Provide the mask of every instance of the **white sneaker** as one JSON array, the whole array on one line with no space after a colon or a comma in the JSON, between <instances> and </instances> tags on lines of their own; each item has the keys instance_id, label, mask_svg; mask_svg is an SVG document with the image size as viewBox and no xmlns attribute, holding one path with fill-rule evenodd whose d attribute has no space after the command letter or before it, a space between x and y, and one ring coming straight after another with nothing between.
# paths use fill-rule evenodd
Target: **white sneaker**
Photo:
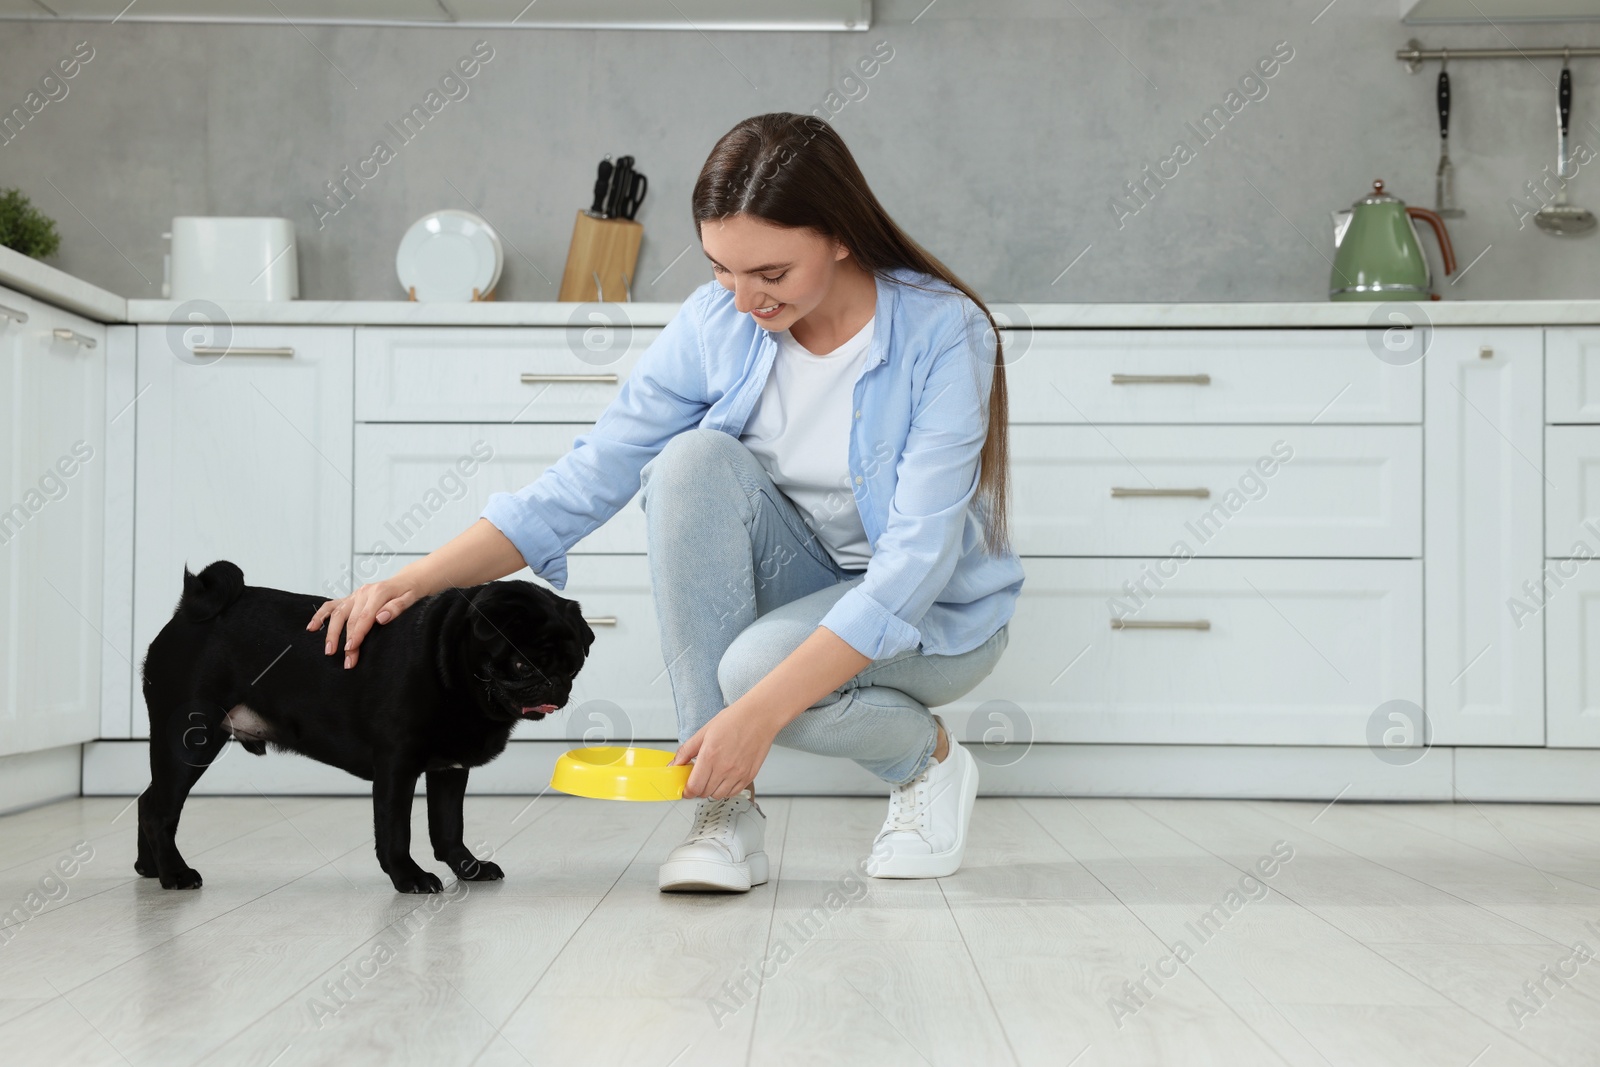
<instances>
[{"instance_id":1,"label":"white sneaker","mask_svg":"<svg viewBox=\"0 0 1600 1067\"><path fill-rule=\"evenodd\" d=\"M864 869L870 876L882 878L938 878L955 873L963 858L967 827L978 787L978 771L974 757L947 732L949 752L943 761L930 764L918 778L896 788L891 795L888 816L876 838Z\"/></svg>"},{"instance_id":2,"label":"white sneaker","mask_svg":"<svg viewBox=\"0 0 1600 1067\"><path fill-rule=\"evenodd\" d=\"M768 860L763 848L766 817L754 800L752 791L748 787L733 797L720 799L700 798L692 827L684 842L673 849L660 867L658 885L661 890L698 890L743 892L768 880Z\"/></svg>"}]
</instances>

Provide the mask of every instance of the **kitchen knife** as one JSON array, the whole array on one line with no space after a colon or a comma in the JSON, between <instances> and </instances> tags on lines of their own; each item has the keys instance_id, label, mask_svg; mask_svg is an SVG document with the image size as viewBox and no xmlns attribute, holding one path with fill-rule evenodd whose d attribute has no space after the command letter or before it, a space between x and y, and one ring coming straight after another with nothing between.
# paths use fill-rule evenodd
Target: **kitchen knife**
<instances>
[{"instance_id":1,"label":"kitchen knife","mask_svg":"<svg viewBox=\"0 0 1600 1067\"><path fill-rule=\"evenodd\" d=\"M600 163L598 167L598 175L594 188L594 198L593 205L587 212L592 216L603 216L614 167L608 154Z\"/></svg>"},{"instance_id":2,"label":"kitchen knife","mask_svg":"<svg viewBox=\"0 0 1600 1067\"><path fill-rule=\"evenodd\" d=\"M618 217L621 200L629 187L633 160L632 155L624 155L618 159L612 176L611 189L606 204L605 211L606 217Z\"/></svg>"}]
</instances>

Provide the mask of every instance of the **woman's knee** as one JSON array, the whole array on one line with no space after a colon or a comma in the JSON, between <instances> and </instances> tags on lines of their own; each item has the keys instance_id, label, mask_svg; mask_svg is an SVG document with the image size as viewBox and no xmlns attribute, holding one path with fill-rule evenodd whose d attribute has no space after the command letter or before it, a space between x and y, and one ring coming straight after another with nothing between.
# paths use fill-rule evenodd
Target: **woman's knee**
<instances>
[{"instance_id":1,"label":"woman's knee","mask_svg":"<svg viewBox=\"0 0 1600 1067\"><path fill-rule=\"evenodd\" d=\"M676 434L641 470L641 508L646 507L652 483L667 485L666 491L675 498L692 489L706 487L708 476L728 469L720 457L732 437L720 431L697 427Z\"/></svg>"},{"instance_id":2,"label":"woman's knee","mask_svg":"<svg viewBox=\"0 0 1600 1067\"><path fill-rule=\"evenodd\" d=\"M1009 640L1007 628L1003 628L977 649L952 657L929 654L909 655L881 666L869 665L860 676L863 684L885 685L901 690L930 708L947 705L967 695L992 674Z\"/></svg>"},{"instance_id":3,"label":"woman's knee","mask_svg":"<svg viewBox=\"0 0 1600 1067\"><path fill-rule=\"evenodd\" d=\"M717 679L725 699L730 704L748 693L804 641L813 628L800 621L769 615L760 618L742 631L728 646L718 663Z\"/></svg>"}]
</instances>

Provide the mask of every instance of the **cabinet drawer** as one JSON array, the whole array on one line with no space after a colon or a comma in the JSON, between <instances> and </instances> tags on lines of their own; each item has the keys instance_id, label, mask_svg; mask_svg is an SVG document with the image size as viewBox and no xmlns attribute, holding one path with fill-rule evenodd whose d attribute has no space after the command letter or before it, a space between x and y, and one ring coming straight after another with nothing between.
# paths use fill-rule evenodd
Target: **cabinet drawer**
<instances>
[{"instance_id":1,"label":"cabinet drawer","mask_svg":"<svg viewBox=\"0 0 1600 1067\"><path fill-rule=\"evenodd\" d=\"M1600 425L1546 427L1545 550L1547 556L1557 558L1600 554Z\"/></svg>"},{"instance_id":2,"label":"cabinet drawer","mask_svg":"<svg viewBox=\"0 0 1600 1067\"><path fill-rule=\"evenodd\" d=\"M356 344L356 417L357 421L512 422L594 422L618 392L621 382L660 330L590 325L568 327L514 328L375 328L358 330Z\"/></svg>"},{"instance_id":3,"label":"cabinet drawer","mask_svg":"<svg viewBox=\"0 0 1600 1067\"><path fill-rule=\"evenodd\" d=\"M1010 645L995 672L968 695L983 716L983 702L1001 700L1021 709L1034 740L1044 742L1110 742L1367 745L1368 723L1381 705L1395 699L1422 704L1421 562L1416 560L1080 560L1024 558L1027 576L1010 628ZM1112 628L1119 615L1127 628Z\"/></svg>"},{"instance_id":4,"label":"cabinet drawer","mask_svg":"<svg viewBox=\"0 0 1600 1067\"><path fill-rule=\"evenodd\" d=\"M1006 332L1009 413L1012 423L1412 423L1421 421L1421 361L1398 367L1375 356L1369 330L1198 330L1085 331L1041 330Z\"/></svg>"},{"instance_id":5,"label":"cabinet drawer","mask_svg":"<svg viewBox=\"0 0 1600 1067\"><path fill-rule=\"evenodd\" d=\"M1600 328L1549 328L1544 331L1546 373L1545 377L1546 421L1553 423L1600 423Z\"/></svg>"},{"instance_id":6,"label":"cabinet drawer","mask_svg":"<svg viewBox=\"0 0 1600 1067\"><path fill-rule=\"evenodd\" d=\"M579 602L583 616L597 635L583 669L575 679L570 705L543 721L519 721L512 735L513 740L564 740L587 745L611 744L626 745L636 740L677 742L676 710L663 660L647 559L641 555L571 557L567 586L559 595ZM419 555L356 556L356 585L391 576ZM554 591L551 585L524 568L503 580L525 580Z\"/></svg>"},{"instance_id":7,"label":"cabinet drawer","mask_svg":"<svg viewBox=\"0 0 1600 1067\"><path fill-rule=\"evenodd\" d=\"M1358 557L1416 557L1421 555L1421 428L1417 426L1101 426L1013 426L1010 439L1017 547L1020 555L1140 556L1155 555Z\"/></svg>"},{"instance_id":8,"label":"cabinet drawer","mask_svg":"<svg viewBox=\"0 0 1600 1067\"><path fill-rule=\"evenodd\" d=\"M477 520L491 492L513 492L532 482L572 448L576 438L590 429L593 424L504 425L488 424L356 424L355 457L354 552L384 555L393 552L426 554L442 546ZM645 516L634 495L615 515L577 543L571 552L644 553L647 546Z\"/></svg>"}]
</instances>

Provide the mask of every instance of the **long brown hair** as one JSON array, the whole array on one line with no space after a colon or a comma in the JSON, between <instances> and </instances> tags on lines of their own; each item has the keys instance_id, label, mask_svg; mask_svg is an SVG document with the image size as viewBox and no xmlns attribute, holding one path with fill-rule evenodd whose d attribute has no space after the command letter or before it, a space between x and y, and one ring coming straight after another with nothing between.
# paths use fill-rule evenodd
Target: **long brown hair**
<instances>
[{"instance_id":1,"label":"long brown hair","mask_svg":"<svg viewBox=\"0 0 1600 1067\"><path fill-rule=\"evenodd\" d=\"M816 116L774 111L742 120L716 142L693 188L692 201L697 238L703 223L742 213L777 225L808 228L845 245L861 267L878 277L895 268L908 268L939 279L969 297L987 318L995 347L986 437L981 451L979 485L975 499L984 523L986 550L995 555L1009 552L1008 407L1000 331L984 302L948 268L898 227L875 197L847 147L832 126Z\"/></svg>"}]
</instances>

